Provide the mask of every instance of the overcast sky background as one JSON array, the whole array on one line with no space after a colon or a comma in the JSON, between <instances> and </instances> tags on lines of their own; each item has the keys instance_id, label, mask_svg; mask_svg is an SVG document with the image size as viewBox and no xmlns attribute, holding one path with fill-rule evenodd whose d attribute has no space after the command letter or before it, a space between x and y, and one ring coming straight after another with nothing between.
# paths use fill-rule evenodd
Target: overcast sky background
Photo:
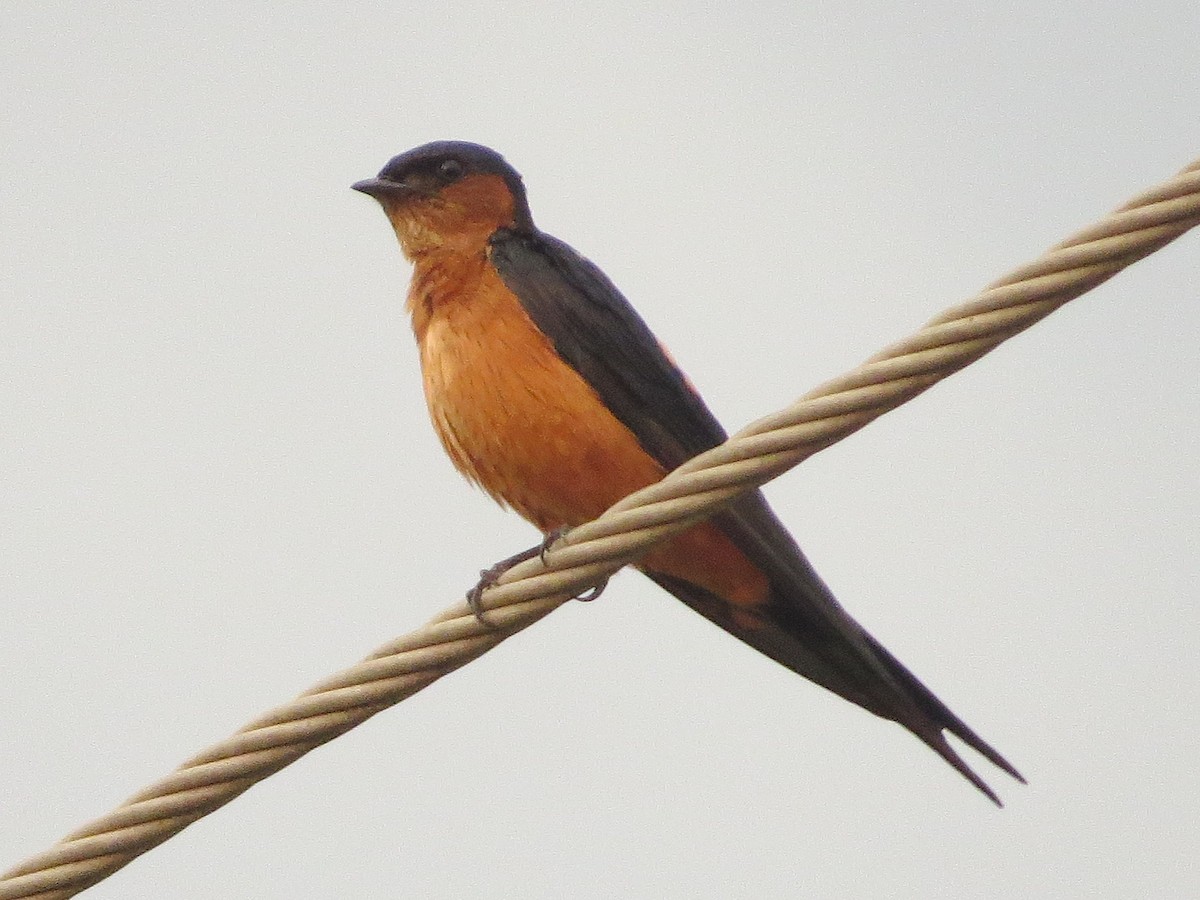
<instances>
[{"instance_id":1,"label":"overcast sky background","mask_svg":"<svg viewBox=\"0 0 1200 900\"><path fill-rule=\"evenodd\" d=\"M731 430L776 409L1200 156L1200 4L1046 3L972 4L669 4L641 13L615 4L450 3L166 5L7 2L0 25L0 703L0 869L42 849L252 718L439 612L472 583L478 569L533 542L533 529L468 487L445 460L427 422L403 299L409 271L376 204L348 189L400 151L439 137L475 140L498 148L525 176L536 221L599 263L638 307ZM1200 474L1200 234L1189 235L768 488L774 505L848 609L1031 780L1023 788L973 757L1008 803L999 812L907 733L817 689L720 632L636 574L622 574L596 604L571 604L456 674L287 769L93 889L92 897L818 897L823 898L1180 897L1198 894L1200 682Z\"/></svg>"}]
</instances>

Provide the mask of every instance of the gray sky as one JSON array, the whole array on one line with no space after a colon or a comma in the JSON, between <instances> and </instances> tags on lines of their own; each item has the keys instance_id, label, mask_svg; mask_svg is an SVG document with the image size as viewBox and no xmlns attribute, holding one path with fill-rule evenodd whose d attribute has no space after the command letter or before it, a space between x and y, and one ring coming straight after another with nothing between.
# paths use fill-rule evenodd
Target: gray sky
<instances>
[{"instance_id":1,"label":"gray sky","mask_svg":"<svg viewBox=\"0 0 1200 900\"><path fill-rule=\"evenodd\" d=\"M525 176L536 221L598 262L636 304L731 429L773 411L1200 155L1200 5L1176 3L859 5L740 4L737 12L670 6L639 13L604 4L335 4L191 6L8 2L0 27L0 560L0 710L0 867L40 850L258 714L442 610L491 562L533 542L533 529L466 486L442 455L426 419L403 299L409 273L380 210L347 187L400 151L434 138L464 138L496 146ZM1182 896L1198 893L1200 618L1197 613L1200 397L1196 387L1200 234L1192 234L1055 315L1000 351L778 481L767 493L846 607L1031 779L1025 789L980 766L1009 804L998 812L908 734L818 690L718 631L635 573L619 576L599 603L570 605L489 655L264 783L92 891L96 898L252 896L929 898Z\"/></svg>"}]
</instances>

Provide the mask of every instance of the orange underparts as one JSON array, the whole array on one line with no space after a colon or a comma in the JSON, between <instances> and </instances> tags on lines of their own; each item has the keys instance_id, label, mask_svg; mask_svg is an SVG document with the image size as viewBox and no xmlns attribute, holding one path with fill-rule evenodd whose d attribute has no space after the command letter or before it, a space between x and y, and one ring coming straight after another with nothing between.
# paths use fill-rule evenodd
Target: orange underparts
<instances>
[{"instance_id":1,"label":"orange underparts","mask_svg":"<svg viewBox=\"0 0 1200 900\"><path fill-rule=\"evenodd\" d=\"M544 532L589 521L630 492L661 480L665 472L577 372L559 357L546 336L539 331L489 262L482 247L472 254L447 250L418 256L408 301L420 352L426 399L435 430L457 468L501 503L512 508ZM686 580L738 605L757 605L767 597L766 577L714 526L705 522L645 555L639 566Z\"/></svg>"}]
</instances>

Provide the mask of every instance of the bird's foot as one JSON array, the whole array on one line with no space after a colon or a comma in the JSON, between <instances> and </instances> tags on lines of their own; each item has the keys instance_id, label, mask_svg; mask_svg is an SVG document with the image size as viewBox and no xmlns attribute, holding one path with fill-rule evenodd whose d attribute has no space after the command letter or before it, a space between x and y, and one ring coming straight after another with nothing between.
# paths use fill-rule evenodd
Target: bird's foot
<instances>
[{"instance_id":1,"label":"bird's foot","mask_svg":"<svg viewBox=\"0 0 1200 900\"><path fill-rule=\"evenodd\" d=\"M543 564L547 564L547 556L553 545L568 534L572 529L565 525L554 529L546 534L541 545L539 557ZM602 594L608 583L607 577L603 581L571 599L583 602L590 602L596 599Z\"/></svg>"},{"instance_id":2,"label":"bird's foot","mask_svg":"<svg viewBox=\"0 0 1200 900\"><path fill-rule=\"evenodd\" d=\"M506 558L481 571L479 581L467 592L466 599L469 609L480 623L491 626L481 602L483 592L494 585L504 573L519 563L538 557L543 564L547 564L547 556L554 544L572 530L567 526L562 526L546 533L540 544ZM572 599L587 602L594 600L602 594L608 583L608 578Z\"/></svg>"},{"instance_id":3,"label":"bird's foot","mask_svg":"<svg viewBox=\"0 0 1200 900\"><path fill-rule=\"evenodd\" d=\"M504 573L516 565L537 556L543 556L545 552L545 541L543 543L531 548L508 557L481 571L479 581L467 592L466 599L469 608L475 617L481 624L492 625L485 617L485 611L481 604L482 593L488 588L493 586Z\"/></svg>"}]
</instances>

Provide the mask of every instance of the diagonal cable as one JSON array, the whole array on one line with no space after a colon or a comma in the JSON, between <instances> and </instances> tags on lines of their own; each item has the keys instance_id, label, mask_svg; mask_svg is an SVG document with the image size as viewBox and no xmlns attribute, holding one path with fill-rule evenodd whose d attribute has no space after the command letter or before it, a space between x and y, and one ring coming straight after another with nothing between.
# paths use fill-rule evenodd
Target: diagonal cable
<instances>
[{"instance_id":1,"label":"diagonal cable","mask_svg":"<svg viewBox=\"0 0 1200 900\"><path fill-rule=\"evenodd\" d=\"M86 889L284 766L477 657L665 539L713 513L740 492L762 484L912 398L1087 291L1200 224L1200 163L1199 159L1176 176L1137 197L1101 221L1050 249L1041 257L998 280L969 301L942 313L913 335L881 351L854 370L811 391L788 408L751 424L724 444L689 461L660 482L625 498L596 520L573 530L555 546L544 563L536 558L511 569L483 597L487 623L481 623L461 601L420 629L397 639L183 764L173 773L0 877L0 900L68 898Z\"/></svg>"}]
</instances>

